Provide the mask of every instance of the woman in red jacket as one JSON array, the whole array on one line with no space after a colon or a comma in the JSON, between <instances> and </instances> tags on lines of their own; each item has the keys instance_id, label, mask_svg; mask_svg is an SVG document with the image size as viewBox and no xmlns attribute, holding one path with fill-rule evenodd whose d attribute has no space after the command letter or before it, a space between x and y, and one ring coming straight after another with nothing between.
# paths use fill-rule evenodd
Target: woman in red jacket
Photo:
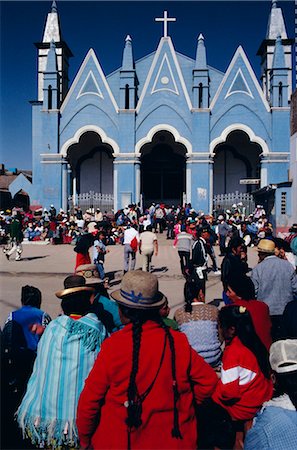
<instances>
[{"instance_id":1,"label":"woman in red jacket","mask_svg":"<svg viewBox=\"0 0 297 450\"><path fill-rule=\"evenodd\" d=\"M253 285L252 279L244 275L240 277L230 277L227 283L228 287L226 292L232 304L240 306L245 306L251 316L255 330L257 334L269 352L272 341L271 334L271 322L268 304L256 299L254 283Z\"/></svg>"},{"instance_id":2,"label":"woman in red jacket","mask_svg":"<svg viewBox=\"0 0 297 450\"><path fill-rule=\"evenodd\" d=\"M123 277L121 289L110 294L119 304L122 320L126 325L122 330L114 334L104 342L94 366L87 379L78 404L77 423L81 445L84 449L91 446L95 449L196 449L197 431L194 402L200 403L212 394L217 383L217 377L214 371L190 346L185 335L169 329L163 322L158 311L167 299L158 289L158 279L148 272L130 271Z\"/></svg>"},{"instance_id":3,"label":"woman in red jacket","mask_svg":"<svg viewBox=\"0 0 297 450\"><path fill-rule=\"evenodd\" d=\"M236 422L252 419L265 401L267 401L272 397L273 387L270 377L269 353L255 331L251 317L245 306L230 305L221 309L219 313L219 322L225 339L226 347L223 354L222 363L221 377L212 396L212 400L199 411L198 417L202 417L199 426L204 434L200 437L202 441L201 448L212 448L216 446L220 448L233 448L235 437ZM224 434L223 438L229 439L228 444L219 442ZM209 444L209 431L210 423L213 430Z\"/></svg>"}]
</instances>

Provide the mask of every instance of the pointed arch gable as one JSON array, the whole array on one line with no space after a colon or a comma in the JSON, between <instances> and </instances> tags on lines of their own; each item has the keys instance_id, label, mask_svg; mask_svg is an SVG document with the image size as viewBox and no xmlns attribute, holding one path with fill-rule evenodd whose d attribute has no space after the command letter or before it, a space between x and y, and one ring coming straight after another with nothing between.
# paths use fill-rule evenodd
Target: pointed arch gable
<instances>
[{"instance_id":1,"label":"pointed arch gable","mask_svg":"<svg viewBox=\"0 0 297 450\"><path fill-rule=\"evenodd\" d=\"M216 93L211 102L210 106L210 110L214 110L213 109L217 101L220 96L222 90L229 77L234 66L238 58L241 57L245 66L258 93L266 110L270 113L270 107L268 102L262 90L258 80L246 55L242 47L243 46L239 46L236 51L223 78Z\"/></svg>"},{"instance_id":2,"label":"pointed arch gable","mask_svg":"<svg viewBox=\"0 0 297 450\"><path fill-rule=\"evenodd\" d=\"M63 145L61 149L60 154L65 157L67 156L67 151L70 146L79 142L80 137L85 133L89 131L93 131L99 135L102 141L102 143L106 143L110 145L112 147L115 154L119 154L119 146L116 141L108 137L103 129L97 126L93 125L86 125L77 130L73 137L67 140Z\"/></svg>"},{"instance_id":3,"label":"pointed arch gable","mask_svg":"<svg viewBox=\"0 0 297 450\"><path fill-rule=\"evenodd\" d=\"M100 77L105 88L116 113L118 113L119 108L114 97L112 92L108 84L105 76L96 55L94 50L91 48L88 52L70 88L62 104L60 110L62 114L65 108L73 94L78 83L82 75L85 70L88 63L91 59L93 60Z\"/></svg>"},{"instance_id":4,"label":"pointed arch gable","mask_svg":"<svg viewBox=\"0 0 297 450\"><path fill-rule=\"evenodd\" d=\"M152 81L152 78L154 73L161 54L162 50L165 45L168 45L170 54L174 63L175 68L177 73L179 82L189 110L192 110L192 105L191 100L189 95L178 59L170 37L162 37L156 52L152 63L149 71L143 88L136 108L136 112L139 113L144 99L147 94L149 86ZM161 62L162 63L164 56ZM168 55L167 58L168 61Z\"/></svg>"},{"instance_id":5,"label":"pointed arch gable","mask_svg":"<svg viewBox=\"0 0 297 450\"><path fill-rule=\"evenodd\" d=\"M154 136L157 132L162 131L167 131L171 133L174 137L175 141L180 143L184 145L187 149L187 153L192 154L192 145L190 141L180 135L178 131L172 126L167 124L159 124L150 129L146 136L138 141L135 146L135 154L140 154L142 146L146 144L152 142Z\"/></svg>"},{"instance_id":6,"label":"pointed arch gable","mask_svg":"<svg viewBox=\"0 0 297 450\"><path fill-rule=\"evenodd\" d=\"M244 124L240 123L236 123L231 125L224 129L220 136L211 141L210 146L210 154L214 153L215 147L219 144L225 142L226 142L228 135L233 131L242 131L246 133L249 137L250 141L258 144L262 149L263 154L266 155L270 153L269 148L265 140L255 134L251 128Z\"/></svg>"}]
</instances>

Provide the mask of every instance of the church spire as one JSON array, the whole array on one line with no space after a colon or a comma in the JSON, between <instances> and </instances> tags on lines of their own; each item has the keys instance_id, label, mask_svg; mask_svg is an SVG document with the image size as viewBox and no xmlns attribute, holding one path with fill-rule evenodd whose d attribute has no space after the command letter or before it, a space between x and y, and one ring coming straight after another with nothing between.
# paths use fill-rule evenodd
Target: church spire
<instances>
[{"instance_id":1,"label":"church spire","mask_svg":"<svg viewBox=\"0 0 297 450\"><path fill-rule=\"evenodd\" d=\"M50 47L47 58L46 68L45 72L55 72L58 70L57 66L56 47L54 41L52 40L50 44Z\"/></svg>"},{"instance_id":2,"label":"church spire","mask_svg":"<svg viewBox=\"0 0 297 450\"><path fill-rule=\"evenodd\" d=\"M123 70L133 70L134 68L133 52L132 47L132 40L129 34L126 38L125 41L125 47L123 52L122 69Z\"/></svg>"},{"instance_id":3,"label":"church spire","mask_svg":"<svg viewBox=\"0 0 297 450\"><path fill-rule=\"evenodd\" d=\"M198 38L197 49L196 54L195 69L200 70L205 70L207 69L206 56L206 51L204 41L204 36L200 33L199 37Z\"/></svg>"},{"instance_id":4,"label":"church spire","mask_svg":"<svg viewBox=\"0 0 297 450\"><path fill-rule=\"evenodd\" d=\"M280 35L282 39L287 39L287 34L284 20L282 10L281 8L277 6L277 4L276 0L272 0L271 10L268 22L267 30L266 35L266 39L276 39L278 35Z\"/></svg>"},{"instance_id":5,"label":"church spire","mask_svg":"<svg viewBox=\"0 0 297 450\"><path fill-rule=\"evenodd\" d=\"M274 55L273 56L272 69L284 69L285 67L285 57L280 35L278 35L278 36L276 39Z\"/></svg>"},{"instance_id":6,"label":"church spire","mask_svg":"<svg viewBox=\"0 0 297 450\"><path fill-rule=\"evenodd\" d=\"M51 6L50 12L48 12L44 29L42 41L34 44L38 50L38 101L43 101L44 87L44 79L43 75L47 67L47 56L50 52L51 42L54 43L57 50L56 55L57 65L59 73L60 86L59 89L61 102L67 95L69 78L68 80L69 57L73 56L71 51L65 42L63 41L56 1L54 0Z\"/></svg>"},{"instance_id":7,"label":"church spire","mask_svg":"<svg viewBox=\"0 0 297 450\"><path fill-rule=\"evenodd\" d=\"M53 0L51 8L51 12L54 13L52 12L57 12L57 5L55 0Z\"/></svg>"}]
</instances>

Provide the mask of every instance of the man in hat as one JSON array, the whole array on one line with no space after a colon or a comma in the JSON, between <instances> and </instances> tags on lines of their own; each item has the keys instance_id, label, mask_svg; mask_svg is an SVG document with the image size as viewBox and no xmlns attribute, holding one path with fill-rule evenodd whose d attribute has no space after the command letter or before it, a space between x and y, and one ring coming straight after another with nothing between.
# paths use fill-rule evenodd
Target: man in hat
<instances>
[{"instance_id":1,"label":"man in hat","mask_svg":"<svg viewBox=\"0 0 297 450\"><path fill-rule=\"evenodd\" d=\"M80 441L82 448L106 449L111 448L195 449L197 440L197 427L194 408L194 402L199 403L212 394L217 383L217 377L213 369L191 348L185 335L169 328L165 325L159 312L168 299L159 291L157 277L147 272L133 271L124 275L120 288L112 293L112 297L118 302L124 327L103 343L102 349L87 380L79 401L77 422Z\"/></svg>"},{"instance_id":2,"label":"man in hat","mask_svg":"<svg viewBox=\"0 0 297 450\"><path fill-rule=\"evenodd\" d=\"M231 229L228 224L227 224L223 215L220 215L218 218L219 223L218 226L219 243L220 251L220 255L218 256L225 256L226 252L226 239Z\"/></svg>"},{"instance_id":3,"label":"man in hat","mask_svg":"<svg viewBox=\"0 0 297 450\"><path fill-rule=\"evenodd\" d=\"M27 387L27 391L17 412L18 423L24 434L30 438L33 444L40 448L79 448L76 423L76 412L78 399L86 378L92 368L102 344L107 335L104 325L100 322L95 314L89 313L94 296L95 288L86 285L85 278L78 275L69 275L64 281L64 289L56 292L56 296L61 300L62 314L48 325L39 343L35 365Z\"/></svg>"},{"instance_id":4,"label":"man in hat","mask_svg":"<svg viewBox=\"0 0 297 450\"><path fill-rule=\"evenodd\" d=\"M278 258L275 254L275 245L273 241L268 239L261 239L258 245L259 264L252 270L251 278L255 286L256 295L259 300L263 301L269 306L272 325L272 337L273 341L283 337L282 321L282 317L286 304L293 300L297 300L297 276L291 264L286 260Z\"/></svg>"},{"instance_id":5,"label":"man in hat","mask_svg":"<svg viewBox=\"0 0 297 450\"><path fill-rule=\"evenodd\" d=\"M8 250L5 249L5 254L8 261L14 252L16 253L15 259L17 261L21 261L21 255L23 250L22 247L23 236L22 225L21 220L16 216L18 215L14 214L8 228L9 236L10 236L11 248Z\"/></svg>"}]
</instances>

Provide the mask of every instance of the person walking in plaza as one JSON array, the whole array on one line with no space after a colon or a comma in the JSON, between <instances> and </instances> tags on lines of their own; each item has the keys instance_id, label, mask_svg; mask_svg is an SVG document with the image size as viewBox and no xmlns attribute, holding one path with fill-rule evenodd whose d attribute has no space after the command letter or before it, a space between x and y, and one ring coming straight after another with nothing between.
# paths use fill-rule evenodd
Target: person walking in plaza
<instances>
[{"instance_id":1,"label":"person walking in plaza","mask_svg":"<svg viewBox=\"0 0 297 450\"><path fill-rule=\"evenodd\" d=\"M287 339L285 340L280 340L272 344L270 351L270 362L273 373L274 392L273 397L270 401L264 403L262 408L254 420L252 428L247 433L244 444L244 450L250 450L261 449L278 450L282 449L287 450L296 450L297 446L297 339Z\"/></svg>"},{"instance_id":2,"label":"person walking in plaza","mask_svg":"<svg viewBox=\"0 0 297 450\"><path fill-rule=\"evenodd\" d=\"M171 209L170 207L166 215L167 236L167 239L173 240L174 238L174 225L175 221L174 208L172 207Z\"/></svg>"},{"instance_id":3,"label":"person walking in plaza","mask_svg":"<svg viewBox=\"0 0 297 450\"><path fill-rule=\"evenodd\" d=\"M282 317L285 307L290 301L297 300L297 276L293 267L288 261L280 258L275 255L275 245L272 240L262 239L257 246L259 258L259 262L252 271L251 277L254 284L257 298L266 303L269 307L272 326L271 332L273 341L284 337L284 332L282 322L284 317Z\"/></svg>"},{"instance_id":4,"label":"person walking in plaza","mask_svg":"<svg viewBox=\"0 0 297 450\"><path fill-rule=\"evenodd\" d=\"M164 225L164 221L165 215L164 211L159 204L156 205L155 214L155 219L156 223L155 228L156 226L156 232L158 232L161 234L163 233Z\"/></svg>"},{"instance_id":5,"label":"person walking in plaza","mask_svg":"<svg viewBox=\"0 0 297 450\"><path fill-rule=\"evenodd\" d=\"M176 238L176 243L175 247L177 248L180 261L181 273L182 273L185 278L186 276L186 269L189 269L189 263L191 254L191 250L193 245L194 240L192 235L186 232L186 225L182 224L181 226L181 230L178 234Z\"/></svg>"},{"instance_id":6,"label":"person walking in plaza","mask_svg":"<svg viewBox=\"0 0 297 450\"><path fill-rule=\"evenodd\" d=\"M220 255L218 256L225 256L226 252L226 239L231 229L228 224L227 224L223 215L220 215L218 218L219 223L218 225L219 245L220 251Z\"/></svg>"},{"instance_id":7,"label":"person walking in plaza","mask_svg":"<svg viewBox=\"0 0 297 450\"><path fill-rule=\"evenodd\" d=\"M5 253L7 259L8 261L15 251L15 261L20 261L21 259L21 255L23 251L22 246L23 237L22 224L20 218L19 219L15 213L12 217L11 221L8 228L10 248L5 249L4 253Z\"/></svg>"},{"instance_id":8,"label":"person walking in plaza","mask_svg":"<svg viewBox=\"0 0 297 450\"><path fill-rule=\"evenodd\" d=\"M136 255L139 239L139 234L136 228L136 226L132 226L128 223L127 227L124 232L124 237L123 241L124 249L124 275L127 271L132 270L136 269L135 268L136 262ZM130 261L131 258L131 263Z\"/></svg>"},{"instance_id":9,"label":"person walking in plaza","mask_svg":"<svg viewBox=\"0 0 297 450\"><path fill-rule=\"evenodd\" d=\"M93 259L98 271L100 279L103 280L105 279L105 273L104 266L105 256L108 251L109 253L109 251L104 243L105 238L105 234L102 230L98 233L98 237L99 238L94 241L94 252Z\"/></svg>"},{"instance_id":10,"label":"person walking in plaza","mask_svg":"<svg viewBox=\"0 0 297 450\"><path fill-rule=\"evenodd\" d=\"M24 434L30 438L33 444L39 448L63 449L68 448L79 448L79 443L76 422L76 411L79 396L83 388L84 382L95 362L103 341L107 336L106 330L95 314L89 313L94 297L95 289L90 286L86 286L85 277L77 275L72 275L65 278L63 290L56 292L56 296L61 300L62 314L48 325L39 343L35 365L27 387L27 391L17 412L18 423Z\"/></svg>"},{"instance_id":11,"label":"person walking in plaza","mask_svg":"<svg viewBox=\"0 0 297 450\"><path fill-rule=\"evenodd\" d=\"M150 270L151 262L153 254L156 256L158 255L158 243L156 234L152 232L152 226L148 225L143 233L140 234L139 243L139 252L142 256L142 270L149 272Z\"/></svg>"},{"instance_id":12,"label":"person walking in plaza","mask_svg":"<svg viewBox=\"0 0 297 450\"><path fill-rule=\"evenodd\" d=\"M124 328L111 336L103 343L101 351L87 379L79 400L77 422L81 448L108 449L134 449L138 448L157 449L196 449L197 432L194 402L200 403L213 393L218 380L214 370L191 348L185 335L169 328L165 325L159 311L166 301L166 297L159 291L157 277L147 272L133 271L124 275L120 289L110 294L119 304L122 320L126 324Z\"/></svg>"},{"instance_id":13,"label":"person walking in plaza","mask_svg":"<svg viewBox=\"0 0 297 450\"><path fill-rule=\"evenodd\" d=\"M187 271L192 281L196 282L198 287L202 282L202 290L204 295L205 295L207 275L207 268L208 258L206 242L209 237L209 227L202 227L197 230L197 237L193 245L192 250L192 255L191 259L189 263L189 270Z\"/></svg>"}]
</instances>

